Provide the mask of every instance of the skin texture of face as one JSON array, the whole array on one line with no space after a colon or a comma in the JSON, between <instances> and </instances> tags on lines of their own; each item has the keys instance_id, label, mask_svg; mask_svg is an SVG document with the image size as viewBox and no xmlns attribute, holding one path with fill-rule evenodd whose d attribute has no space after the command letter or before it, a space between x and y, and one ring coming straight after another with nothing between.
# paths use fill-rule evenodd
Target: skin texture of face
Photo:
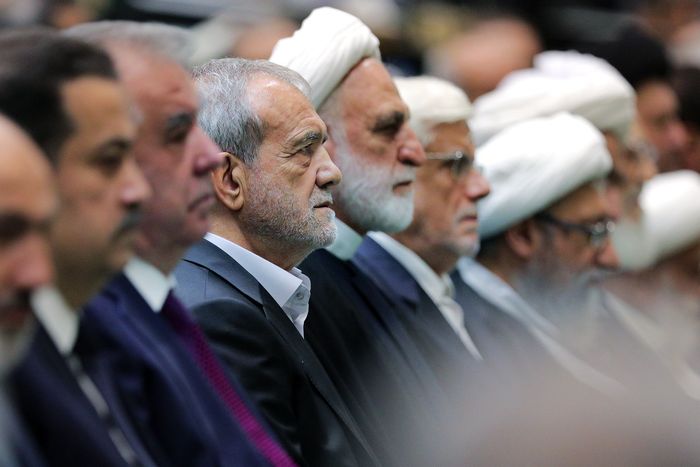
<instances>
[{"instance_id":1,"label":"skin texture of face","mask_svg":"<svg viewBox=\"0 0 700 467\"><path fill-rule=\"evenodd\" d=\"M362 235L370 230L397 232L407 227L412 221L414 184L416 169L425 162L425 155L420 143L408 124L408 108L401 99L391 78L383 65L375 59L364 59L355 66L331 97L338 114L330 117L321 112L329 128L330 138L326 146L331 157L343 174L344 180L334 191L337 217Z\"/></svg>"},{"instance_id":2,"label":"skin texture of face","mask_svg":"<svg viewBox=\"0 0 700 467\"><path fill-rule=\"evenodd\" d=\"M646 141L656 148L659 158L658 164L661 171L671 171L681 168L682 155L688 142L688 136L684 127L679 118L678 99L671 85L662 81L651 81L641 85L637 90L637 125L641 135Z\"/></svg>"},{"instance_id":3,"label":"skin texture of face","mask_svg":"<svg viewBox=\"0 0 700 467\"><path fill-rule=\"evenodd\" d=\"M4 118L0 118L0 139L3 143L0 152L0 379L20 355L32 327L33 320L29 300L31 291L50 282L53 276L53 268L48 240L48 227L56 209L55 191L49 164L36 145L16 127Z\"/></svg>"},{"instance_id":4,"label":"skin texture of face","mask_svg":"<svg viewBox=\"0 0 700 467\"><path fill-rule=\"evenodd\" d=\"M542 221L532 219L527 222L530 227L528 248L523 256L527 261L516 278L517 289L543 312L551 311L553 316L565 317L567 311L576 312L593 280L597 278L601 270L611 269L616 266L615 256L610 253L611 246L608 240L599 249L591 246L586 235L578 231L566 230ZM606 200L604 188L589 183L581 187L560 200L545 211L551 215L565 222L580 224L592 224L609 218L609 210Z\"/></svg>"},{"instance_id":5,"label":"skin texture of face","mask_svg":"<svg viewBox=\"0 0 700 467\"><path fill-rule=\"evenodd\" d=\"M143 205L143 217L137 244L137 253L166 273L172 269L186 248L203 237L209 227L209 212L214 200L209 173L222 162L219 149L197 124L198 102L194 86L187 72L178 64L161 57L124 48L113 48L112 55L125 85L140 110L143 121L134 145L134 154L148 181L153 188L153 196Z\"/></svg>"},{"instance_id":6,"label":"skin texture of face","mask_svg":"<svg viewBox=\"0 0 700 467\"><path fill-rule=\"evenodd\" d=\"M611 155L614 167L608 186L608 201L614 209L614 218L635 220L639 218L640 211L638 198L644 182L653 177L657 172L655 161L647 155L627 147L618 136L611 132L605 132L606 145Z\"/></svg>"},{"instance_id":7,"label":"skin texture of face","mask_svg":"<svg viewBox=\"0 0 700 467\"><path fill-rule=\"evenodd\" d=\"M489 185L485 178L476 170L471 170L457 178L452 173L451 162L430 160L417 170L415 194L414 218L409 228L393 236L414 251L440 275L451 270L462 255L473 255L477 251L479 243L477 210L476 202L489 193ZM424 148L427 153L445 154L460 150L473 162L474 148L466 121L440 124L433 128L434 140Z\"/></svg>"},{"instance_id":8,"label":"skin texture of face","mask_svg":"<svg viewBox=\"0 0 700 467\"><path fill-rule=\"evenodd\" d=\"M293 86L261 73L249 83L248 96L253 110L265 124L265 137L252 164L248 167L231 155L226 155L229 167L215 173L215 182L229 171L234 192L239 189L238 229L243 238L240 244L284 269L291 269L313 250L329 245L335 240L336 233L330 188L340 183L341 173L332 161L323 145L326 138L326 127L307 98ZM236 197L216 188L220 198L229 198L229 207L236 207Z\"/></svg>"},{"instance_id":9,"label":"skin texture of face","mask_svg":"<svg viewBox=\"0 0 700 467\"><path fill-rule=\"evenodd\" d=\"M81 305L113 274L120 270L132 255L140 205L150 194L150 189L134 159L131 148L136 128L129 111L124 93L116 81L95 77L83 77L67 83L63 86L64 107L71 119L75 129L61 149L56 170L56 179L61 205L51 231L51 239L57 271L57 285L69 304L76 309Z\"/></svg>"}]
</instances>

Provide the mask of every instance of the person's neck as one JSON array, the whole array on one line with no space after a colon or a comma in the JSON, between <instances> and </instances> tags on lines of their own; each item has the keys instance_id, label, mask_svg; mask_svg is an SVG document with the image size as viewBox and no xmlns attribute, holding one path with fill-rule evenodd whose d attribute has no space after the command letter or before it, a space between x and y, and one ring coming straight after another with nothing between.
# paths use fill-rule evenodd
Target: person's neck
<instances>
[{"instance_id":1,"label":"person's neck","mask_svg":"<svg viewBox=\"0 0 700 467\"><path fill-rule=\"evenodd\" d=\"M73 271L62 269L57 265L56 270L56 279L55 284L56 288L61 294L66 302L72 310L80 310L94 295L98 293L103 284L110 278L103 274L86 274L85 271Z\"/></svg>"},{"instance_id":2,"label":"person's neck","mask_svg":"<svg viewBox=\"0 0 700 467\"><path fill-rule=\"evenodd\" d=\"M446 274L453 270L459 258L459 257L446 250L436 247L427 246L425 242L423 242L411 235L400 232L390 236L415 253L439 276Z\"/></svg>"},{"instance_id":3,"label":"person's neck","mask_svg":"<svg viewBox=\"0 0 700 467\"><path fill-rule=\"evenodd\" d=\"M268 239L244 232L236 226L229 226L225 227L219 224L216 224L211 226L211 232L234 243L243 248L287 271L289 271L301 262L311 252L306 250L302 251L288 245L283 245L279 243L279 239Z\"/></svg>"},{"instance_id":4,"label":"person's neck","mask_svg":"<svg viewBox=\"0 0 700 467\"><path fill-rule=\"evenodd\" d=\"M165 241L160 241L145 235L141 235L136 242L136 254L143 260L149 263L158 269L163 275L167 276L173 271L187 249L179 245Z\"/></svg>"},{"instance_id":5,"label":"person's neck","mask_svg":"<svg viewBox=\"0 0 700 467\"><path fill-rule=\"evenodd\" d=\"M358 234L363 237L367 234L368 230L364 228L356 223L345 214L341 207L337 206L333 206L336 213L336 218L344 223Z\"/></svg>"}]
</instances>

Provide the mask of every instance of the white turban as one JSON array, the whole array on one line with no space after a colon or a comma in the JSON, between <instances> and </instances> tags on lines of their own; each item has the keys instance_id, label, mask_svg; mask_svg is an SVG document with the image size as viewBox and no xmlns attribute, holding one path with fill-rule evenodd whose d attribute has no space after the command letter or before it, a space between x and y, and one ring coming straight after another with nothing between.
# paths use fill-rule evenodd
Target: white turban
<instances>
[{"instance_id":1,"label":"white turban","mask_svg":"<svg viewBox=\"0 0 700 467\"><path fill-rule=\"evenodd\" d=\"M632 269L646 269L660 261L700 241L700 174L693 171L684 170L660 174L645 183L639 199L643 215L636 226L623 226L615 231L613 237L615 248L620 248L634 250L636 257L634 264L627 265Z\"/></svg>"},{"instance_id":2,"label":"white turban","mask_svg":"<svg viewBox=\"0 0 700 467\"><path fill-rule=\"evenodd\" d=\"M479 202L479 232L484 239L495 235L541 211L586 183L605 177L612 167L612 161L602 134L585 119L564 112L550 117L533 119L513 125L495 136L476 151L476 160L484 169L484 174L491 185L491 193Z\"/></svg>"},{"instance_id":3,"label":"white turban","mask_svg":"<svg viewBox=\"0 0 700 467\"><path fill-rule=\"evenodd\" d=\"M352 15L330 7L322 7L314 10L303 22L300 28L291 37L280 40L274 47L270 61L294 70L307 80L311 87L311 101L317 109L340 83L349 71L362 59L368 57L380 59L379 41L365 24Z\"/></svg>"},{"instance_id":4,"label":"white turban","mask_svg":"<svg viewBox=\"0 0 700 467\"><path fill-rule=\"evenodd\" d=\"M424 146L431 142L432 134L432 128L438 124L465 121L470 116L472 107L467 95L460 88L445 80L428 76L420 76L408 78L394 78L399 94L410 110L410 126L416 133L419 139Z\"/></svg>"},{"instance_id":5,"label":"white turban","mask_svg":"<svg viewBox=\"0 0 700 467\"><path fill-rule=\"evenodd\" d=\"M584 117L601 131L612 131L624 140L627 136L636 111L634 89L612 66L602 59L572 51L565 52L547 51L535 56L533 68L513 72L504 78L495 90L478 98L474 103L474 114L470 122L475 142L478 146L503 129L514 123L528 119L550 115L559 112L569 112Z\"/></svg>"}]
</instances>

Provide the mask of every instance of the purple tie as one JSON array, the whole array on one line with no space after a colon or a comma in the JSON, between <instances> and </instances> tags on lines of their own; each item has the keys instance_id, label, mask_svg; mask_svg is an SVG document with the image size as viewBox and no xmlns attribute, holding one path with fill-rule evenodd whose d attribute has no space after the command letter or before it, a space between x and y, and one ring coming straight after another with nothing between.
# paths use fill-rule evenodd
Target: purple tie
<instances>
[{"instance_id":1,"label":"purple tie","mask_svg":"<svg viewBox=\"0 0 700 467\"><path fill-rule=\"evenodd\" d=\"M273 438L269 435L248 408L233 387L221 365L206 341L203 333L183 305L174 295L171 290L162 308L162 313L208 379L211 385L226 404L249 438L262 454L272 465L282 467L290 467L297 465Z\"/></svg>"}]
</instances>

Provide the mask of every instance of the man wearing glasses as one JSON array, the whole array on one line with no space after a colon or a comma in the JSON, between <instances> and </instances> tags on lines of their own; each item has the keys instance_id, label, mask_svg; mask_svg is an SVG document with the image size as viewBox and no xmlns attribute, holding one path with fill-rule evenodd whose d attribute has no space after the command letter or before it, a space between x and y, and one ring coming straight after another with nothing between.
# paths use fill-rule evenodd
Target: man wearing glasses
<instances>
[{"instance_id":1,"label":"man wearing glasses","mask_svg":"<svg viewBox=\"0 0 700 467\"><path fill-rule=\"evenodd\" d=\"M438 376L442 385L452 400L461 400L474 369L482 368L491 357L482 352L484 334L478 323L471 322L468 311L456 303L455 286L450 275L460 257L475 255L479 245L477 202L489 193L489 185L474 163L474 150L467 121L471 111L471 105L465 93L451 83L432 77L425 76L410 78L396 78L395 82L402 98L410 108L410 124L425 149L427 162L417 170L414 203L414 218L406 230L391 235L381 232L371 232L358 250L353 260L390 298L405 326Z\"/></svg>"},{"instance_id":2,"label":"man wearing glasses","mask_svg":"<svg viewBox=\"0 0 700 467\"><path fill-rule=\"evenodd\" d=\"M556 363L576 380L605 393L614 393L622 390L617 373L589 356L598 356L596 339L592 339L587 326L590 291L601 272L616 266L609 237L614 225L604 179L612 169L612 161L602 134L583 118L564 113L550 117L534 119L513 125L495 136L477 151L477 160L484 165L484 173L492 185L492 194L479 205L482 245L475 259L462 259L459 264L459 272L473 303L481 303L483 308L508 314L523 323ZM615 325L606 323L608 329Z\"/></svg>"}]
</instances>

